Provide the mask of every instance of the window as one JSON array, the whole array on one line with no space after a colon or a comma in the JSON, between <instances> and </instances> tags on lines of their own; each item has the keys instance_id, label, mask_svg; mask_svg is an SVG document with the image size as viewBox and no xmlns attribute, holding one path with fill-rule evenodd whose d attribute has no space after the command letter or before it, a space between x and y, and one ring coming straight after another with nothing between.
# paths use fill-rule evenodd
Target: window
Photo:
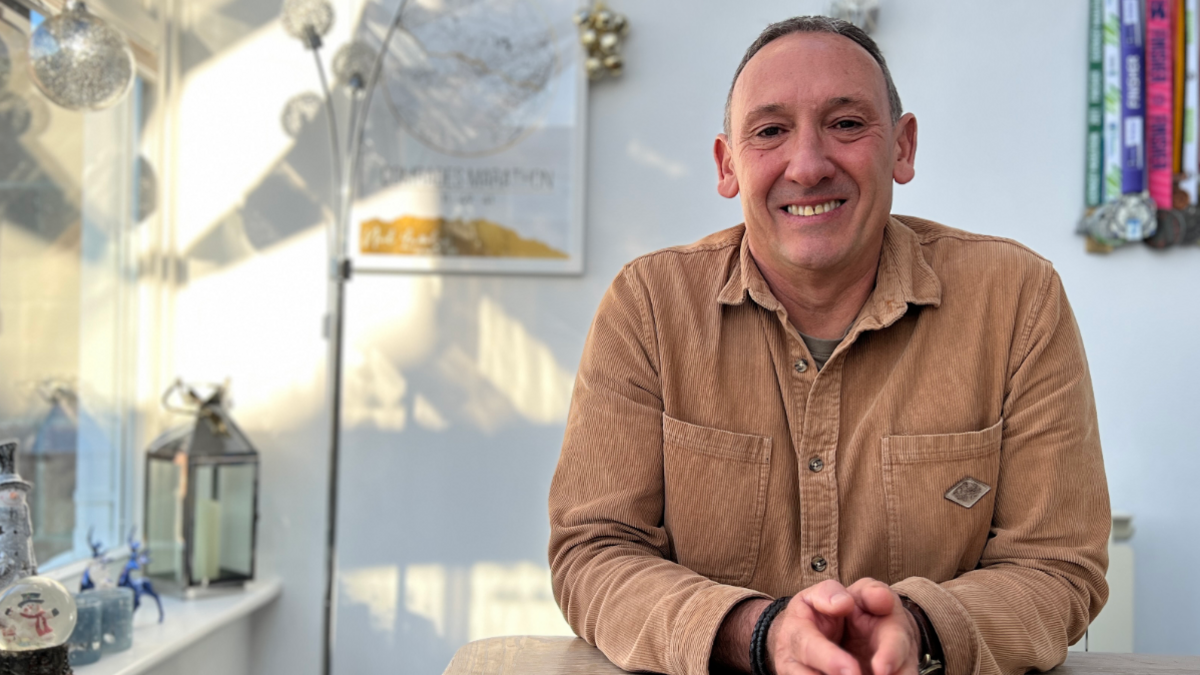
<instances>
[{"instance_id":1,"label":"window","mask_svg":"<svg viewBox=\"0 0 1200 675\"><path fill-rule=\"evenodd\" d=\"M78 113L59 108L45 99L28 78L26 56L29 34L42 18L14 0L0 0L0 305L0 437L21 440L18 471L35 485L30 500L35 554L42 570L90 556L89 532L113 549L124 543L136 521L137 454L143 441L137 411L147 370L153 366L146 337L150 327L141 279L147 272L146 241L157 233L157 194L150 129L155 124L156 96L151 73L143 72L124 101L103 112Z\"/></svg>"}]
</instances>

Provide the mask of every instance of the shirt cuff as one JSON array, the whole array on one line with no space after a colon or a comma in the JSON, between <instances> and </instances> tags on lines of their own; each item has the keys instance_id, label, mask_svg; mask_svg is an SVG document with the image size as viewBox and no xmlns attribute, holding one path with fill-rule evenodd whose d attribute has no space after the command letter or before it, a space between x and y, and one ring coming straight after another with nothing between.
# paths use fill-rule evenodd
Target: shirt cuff
<instances>
[{"instance_id":1,"label":"shirt cuff","mask_svg":"<svg viewBox=\"0 0 1200 675\"><path fill-rule=\"evenodd\" d=\"M715 584L694 594L682 607L670 640L670 659L673 672L689 675L708 675L711 655L717 632L725 618L734 607L744 600L752 598L773 599L768 595L746 588Z\"/></svg>"},{"instance_id":2,"label":"shirt cuff","mask_svg":"<svg viewBox=\"0 0 1200 675\"><path fill-rule=\"evenodd\" d=\"M891 586L895 592L910 599L922 608L932 625L941 643L945 660L944 666L946 675L973 675L979 672L980 660L977 629L974 622L965 608L951 592L929 579L918 577L911 577Z\"/></svg>"}]
</instances>

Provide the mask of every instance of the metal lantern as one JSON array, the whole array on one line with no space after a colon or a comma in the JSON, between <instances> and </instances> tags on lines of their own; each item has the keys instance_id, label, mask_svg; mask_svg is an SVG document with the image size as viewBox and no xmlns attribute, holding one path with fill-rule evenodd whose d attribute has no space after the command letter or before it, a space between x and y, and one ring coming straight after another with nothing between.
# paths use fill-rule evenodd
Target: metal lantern
<instances>
[{"instance_id":1,"label":"metal lantern","mask_svg":"<svg viewBox=\"0 0 1200 675\"><path fill-rule=\"evenodd\" d=\"M163 403L168 409L190 415L194 419L161 435L148 449L146 469L145 539L149 559L145 574L162 588L189 596L201 589L238 586L254 577L260 455L227 412L227 385L211 387L211 393L203 396L192 387L178 381L164 394ZM173 398L182 400L184 407L171 403Z\"/></svg>"}]
</instances>

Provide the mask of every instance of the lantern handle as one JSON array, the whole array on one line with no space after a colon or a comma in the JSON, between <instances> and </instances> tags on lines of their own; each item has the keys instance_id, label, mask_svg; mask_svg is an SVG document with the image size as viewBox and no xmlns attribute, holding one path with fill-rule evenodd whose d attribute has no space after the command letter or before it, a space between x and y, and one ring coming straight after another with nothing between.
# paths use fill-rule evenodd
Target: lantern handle
<instances>
[{"instance_id":1,"label":"lantern handle","mask_svg":"<svg viewBox=\"0 0 1200 675\"><path fill-rule=\"evenodd\" d=\"M177 378L164 393L161 402L165 410L172 412L190 415L198 415L203 408L213 404L223 404L229 385L228 381L221 384L213 384L209 383L202 385L211 389L207 396L201 394L196 387L185 383L181 378ZM178 395L179 404L173 403L172 395Z\"/></svg>"}]
</instances>

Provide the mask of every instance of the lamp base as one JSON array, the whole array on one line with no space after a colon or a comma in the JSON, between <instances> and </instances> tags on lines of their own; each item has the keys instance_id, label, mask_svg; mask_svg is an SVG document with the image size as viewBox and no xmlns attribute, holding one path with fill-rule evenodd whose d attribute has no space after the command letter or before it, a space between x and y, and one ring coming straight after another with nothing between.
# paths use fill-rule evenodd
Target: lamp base
<instances>
[{"instance_id":1,"label":"lamp base","mask_svg":"<svg viewBox=\"0 0 1200 675\"><path fill-rule=\"evenodd\" d=\"M59 646L45 649L17 652L0 652L0 675L72 675L73 672L69 665L68 656L68 645L64 644Z\"/></svg>"}]
</instances>

